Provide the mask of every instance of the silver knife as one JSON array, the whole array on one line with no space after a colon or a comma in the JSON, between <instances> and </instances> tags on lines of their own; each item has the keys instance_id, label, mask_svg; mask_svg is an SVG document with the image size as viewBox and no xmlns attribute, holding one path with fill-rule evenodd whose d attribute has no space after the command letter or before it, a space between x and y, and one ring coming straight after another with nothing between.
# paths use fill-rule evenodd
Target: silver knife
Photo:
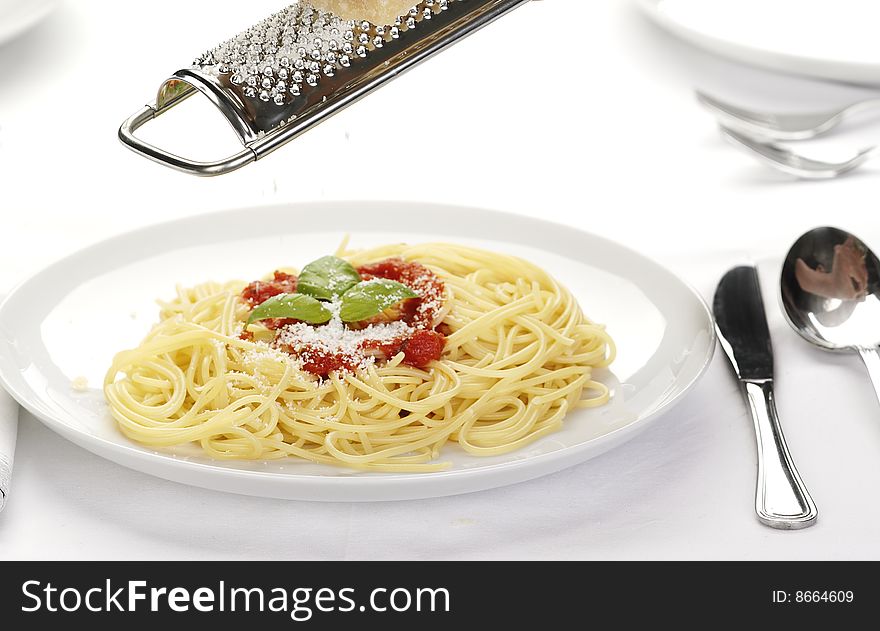
<instances>
[{"instance_id":1,"label":"silver knife","mask_svg":"<svg viewBox=\"0 0 880 631\"><path fill-rule=\"evenodd\" d=\"M721 345L730 360L743 392L754 421L758 452L758 473L755 508L759 521L768 526L781 529L800 529L813 525L817 517L817 508L795 466L785 440L775 405L773 351L756 268L748 266L733 268L722 278L716 290L713 309Z\"/></svg>"}]
</instances>

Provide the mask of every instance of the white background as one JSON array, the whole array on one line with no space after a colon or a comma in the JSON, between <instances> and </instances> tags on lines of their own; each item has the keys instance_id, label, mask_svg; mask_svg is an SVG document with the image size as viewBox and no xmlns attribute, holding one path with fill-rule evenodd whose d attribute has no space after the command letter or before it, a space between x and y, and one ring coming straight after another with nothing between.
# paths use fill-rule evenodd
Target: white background
<instances>
[{"instance_id":1,"label":"white background","mask_svg":"<svg viewBox=\"0 0 880 631\"><path fill-rule=\"evenodd\" d=\"M558 0L529 4L401 78L268 158L229 176L204 180L172 172L128 152L115 140L119 122L150 100L163 79L205 49L279 8L279 0L125 3L68 1L42 25L0 49L0 290L6 290L41 266L90 243L143 224L213 210L279 202L336 199L422 200L488 207L560 221L606 236L648 254L676 271L708 297L727 266L759 259L768 284L787 246L806 229L828 223L849 228L870 243L879 244L877 165L836 182L798 182L771 172L725 144L691 96L695 86L756 107L807 109L843 105L875 91L778 75L715 58L674 40L645 20L631 2ZM242 497L178 485L118 467L72 445L22 413L11 501L0 517L0 558L261 559L660 558L787 559L880 559L880 409L857 357L831 357L807 347L781 324L776 303L768 301L777 356L780 410L794 457L820 509L819 525L802 532L777 532L759 525L753 514L755 463L753 430L721 354L691 397L672 413L627 445L588 463L530 483L461 497L368 505L298 503ZM180 107L183 125L156 121L155 136L183 147L233 146L193 129L202 123L229 136L223 124ZM878 139L868 128L851 140L860 146Z\"/></svg>"}]
</instances>

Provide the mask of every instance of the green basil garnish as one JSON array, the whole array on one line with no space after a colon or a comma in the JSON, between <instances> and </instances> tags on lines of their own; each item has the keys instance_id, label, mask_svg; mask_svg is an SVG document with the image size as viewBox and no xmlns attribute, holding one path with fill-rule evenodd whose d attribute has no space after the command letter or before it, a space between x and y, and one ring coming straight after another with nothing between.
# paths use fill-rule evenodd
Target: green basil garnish
<instances>
[{"instance_id":1,"label":"green basil garnish","mask_svg":"<svg viewBox=\"0 0 880 631\"><path fill-rule=\"evenodd\" d=\"M298 294L279 294L268 299L252 310L248 320L247 325L257 321L272 318L290 318L313 324L322 324L328 322L332 316L331 312L318 301L314 297Z\"/></svg>"},{"instance_id":2,"label":"green basil garnish","mask_svg":"<svg viewBox=\"0 0 880 631\"><path fill-rule=\"evenodd\" d=\"M361 276L353 266L345 260L332 256L325 256L305 266L299 276L297 284L297 292L308 295L321 300L332 300L342 295L349 289L361 281Z\"/></svg>"},{"instance_id":3,"label":"green basil garnish","mask_svg":"<svg viewBox=\"0 0 880 631\"><path fill-rule=\"evenodd\" d=\"M386 279L375 279L370 281L364 281L352 287L343 295L340 312L340 318L345 322L358 322L369 318L406 299L418 297L416 293L409 287L398 282Z\"/></svg>"}]
</instances>

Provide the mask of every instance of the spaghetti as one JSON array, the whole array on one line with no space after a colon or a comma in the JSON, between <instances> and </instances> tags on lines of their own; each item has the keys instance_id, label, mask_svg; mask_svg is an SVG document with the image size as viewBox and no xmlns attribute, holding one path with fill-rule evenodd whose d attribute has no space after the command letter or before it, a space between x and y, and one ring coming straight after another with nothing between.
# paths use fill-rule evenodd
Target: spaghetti
<instances>
[{"instance_id":1,"label":"spaghetti","mask_svg":"<svg viewBox=\"0 0 880 631\"><path fill-rule=\"evenodd\" d=\"M450 440L472 455L491 456L515 450L559 428L571 408L602 406L611 397L607 387L593 378L593 370L611 364L616 350L604 327L587 319L570 293L541 268L517 258L457 245L390 245L362 251L340 251L305 267L299 275L283 270L258 283L206 283L190 289L179 288L176 300L162 304L160 320L139 347L118 353L107 374L103 391L122 432L139 443L160 448L195 442L217 459L274 459L290 457L369 470L427 472L447 466L436 458Z\"/></svg>"}]
</instances>

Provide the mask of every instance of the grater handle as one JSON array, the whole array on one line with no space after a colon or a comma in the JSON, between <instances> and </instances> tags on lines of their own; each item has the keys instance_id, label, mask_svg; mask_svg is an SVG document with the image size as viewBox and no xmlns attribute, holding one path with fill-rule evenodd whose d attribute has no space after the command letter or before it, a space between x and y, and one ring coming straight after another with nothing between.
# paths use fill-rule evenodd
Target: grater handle
<instances>
[{"instance_id":1,"label":"grater handle","mask_svg":"<svg viewBox=\"0 0 880 631\"><path fill-rule=\"evenodd\" d=\"M120 127L118 134L121 141L131 149L152 160L183 172L199 176L213 176L225 174L238 169L256 160L256 155L251 149L246 147L239 152L222 160L207 162L196 161L181 157L145 142L134 135L135 131L164 111L158 110L153 106L145 106L126 120Z\"/></svg>"}]
</instances>

